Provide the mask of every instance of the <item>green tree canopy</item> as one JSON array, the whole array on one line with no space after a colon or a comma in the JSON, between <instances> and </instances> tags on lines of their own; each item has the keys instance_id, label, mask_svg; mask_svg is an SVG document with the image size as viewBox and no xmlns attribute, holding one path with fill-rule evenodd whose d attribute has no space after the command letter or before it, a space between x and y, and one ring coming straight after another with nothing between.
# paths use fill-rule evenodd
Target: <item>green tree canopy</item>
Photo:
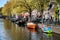
<instances>
[{"instance_id":1,"label":"green tree canopy","mask_svg":"<svg viewBox=\"0 0 60 40\"><path fill-rule=\"evenodd\" d=\"M60 0L56 0L58 4L59 3L60 5Z\"/></svg>"}]
</instances>

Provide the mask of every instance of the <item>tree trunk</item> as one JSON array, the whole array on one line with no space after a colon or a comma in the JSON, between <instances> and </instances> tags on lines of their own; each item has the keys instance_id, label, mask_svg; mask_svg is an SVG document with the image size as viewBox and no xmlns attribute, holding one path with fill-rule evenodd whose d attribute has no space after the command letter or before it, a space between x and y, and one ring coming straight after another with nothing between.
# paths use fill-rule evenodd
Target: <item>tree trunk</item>
<instances>
[{"instance_id":1,"label":"tree trunk","mask_svg":"<svg viewBox=\"0 0 60 40\"><path fill-rule=\"evenodd\" d=\"M43 9L41 10L42 20L42 25L43 23Z\"/></svg>"},{"instance_id":2,"label":"tree trunk","mask_svg":"<svg viewBox=\"0 0 60 40\"><path fill-rule=\"evenodd\" d=\"M29 16L29 22L31 22L31 13L32 11L30 7L29 11L30 15Z\"/></svg>"},{"instance_id":3,"label":"tree trunk","mask_svg":"<svg viewBox=\"0 0 60 40\"><path fill-rule=\"evenodd\" d=\"M43 10L44 4L42 2L41 6L41 10L42 20L42 25L43 23Z\"/></svg>"},{"instance_id":4,"label":"tree trunk","mask_svg":"<svg viewBox=\"0 0 60 40\"><path fill-rule=\"evenodd\" d=\"M58 4L59 13L58 14L58 22L60 22L60 19L59 21L60 18L59 19L60 14L60 4Z\"/></svg>"}]
</instances>

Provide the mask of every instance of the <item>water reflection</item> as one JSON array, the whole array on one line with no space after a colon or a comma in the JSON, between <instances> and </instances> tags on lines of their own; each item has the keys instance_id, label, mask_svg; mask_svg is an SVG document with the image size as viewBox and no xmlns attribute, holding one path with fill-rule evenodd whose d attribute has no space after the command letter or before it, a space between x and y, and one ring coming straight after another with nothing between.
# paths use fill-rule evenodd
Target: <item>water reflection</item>
<instances>
[{"instance_id":1,"label":"water reflection","mask_svg":"<svg viewBox=\"0 0 60 40\"><path fill-rule=\"evenodd\" d=\"M34 29L28 29L29 31L30 37L29 35L30 39L31 40L40 40L40 37L38 35L36 30Z\"/></svg>"},{"instance_id":2,"label":"water reflection","mask_svg":"<svg viewBox=\"0 0 60 40\"><path fill-rule=\"evenodd\" d=\"M3 20L4 25L4 29L8 30L12 28L11 27L12 23L8 20Z\"/></svg>"},{"instance_id":3,"label":"water reflection","mask_svg":"<svg viewBox=\"0 0 60 40\"><path fill-rule=\"evenodd\" d=\"M39 29L39 31L34 29L29 29L25 27L21 27L16 24L15 24L8 20L2 20L4 21L0 22L0 40L60 40L60 35L54 33L50 34L48 34L40 32L38 32L42 30ZM58 37L58 38L57 39L57 37Z\"/></svg>"},{"instance_id":4,"label":"water reflection","mask_svg":"<svg viewBox=\"0 0 60 40\"><path fill-rule=\"evenodd\" d=\"M52 33L48 34L46 33L42 33L42 34L37 32L35 29L27 29L31 32L28 34L30 34L29 38L30 36L30 40L53 40L52 37L53 39Z\"/></svg>"},{"instance_id":5,"label":"water reflection","mask_svg":"<svg viewBox=\"0 0 60 40\"><path fill-rule=\"evenodd\" d=\"M11 40L11 39L9 35L10 34L7 34L6 30L4 28L4 24L2 19L0 19L0 40Z\"/></svg>"},{"instance_id":6,"label":"water reflection","mask_svg":"<svg viewBox=\"0 0 60 40\"><path fill-rule=\"evenodd\" d=\"M43 40L53 40L52 37L53 39L52 33L48 34L47 33L43 33Z\"/></svg>"}]
</instances>

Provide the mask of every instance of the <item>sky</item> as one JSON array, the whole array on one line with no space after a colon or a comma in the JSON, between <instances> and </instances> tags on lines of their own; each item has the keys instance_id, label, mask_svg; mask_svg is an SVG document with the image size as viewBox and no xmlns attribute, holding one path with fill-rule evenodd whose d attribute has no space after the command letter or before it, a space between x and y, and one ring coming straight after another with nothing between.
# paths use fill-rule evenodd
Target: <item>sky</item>
<instances>
[{"instance_id":1,"label":"sky","mask_svg":"<svg viewBox=\"0 0 60 40\"><path fill-rule=\"evenodd\" d=\"M8 0L0 0L0 7L1 7L5 6L3 5L6 4Z\"/></svg>"}]
</instances>

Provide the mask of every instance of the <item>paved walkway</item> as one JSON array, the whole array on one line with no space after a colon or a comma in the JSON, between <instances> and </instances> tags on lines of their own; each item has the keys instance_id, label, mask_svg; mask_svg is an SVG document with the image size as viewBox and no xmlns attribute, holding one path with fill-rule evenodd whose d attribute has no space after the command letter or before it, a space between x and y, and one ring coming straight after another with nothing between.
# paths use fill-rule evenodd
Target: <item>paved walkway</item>
<instances>
[{"instance_id":1,"label":"paved walkway","mask_svg":"<svg viewBox=\"0 0 60 40\"><path fill-rule=\"evenodd\" d=\"M53 33L54 32L60 34L60 26L56 25L58 26L52 26Z\"/></svg>"}]
</instances>

